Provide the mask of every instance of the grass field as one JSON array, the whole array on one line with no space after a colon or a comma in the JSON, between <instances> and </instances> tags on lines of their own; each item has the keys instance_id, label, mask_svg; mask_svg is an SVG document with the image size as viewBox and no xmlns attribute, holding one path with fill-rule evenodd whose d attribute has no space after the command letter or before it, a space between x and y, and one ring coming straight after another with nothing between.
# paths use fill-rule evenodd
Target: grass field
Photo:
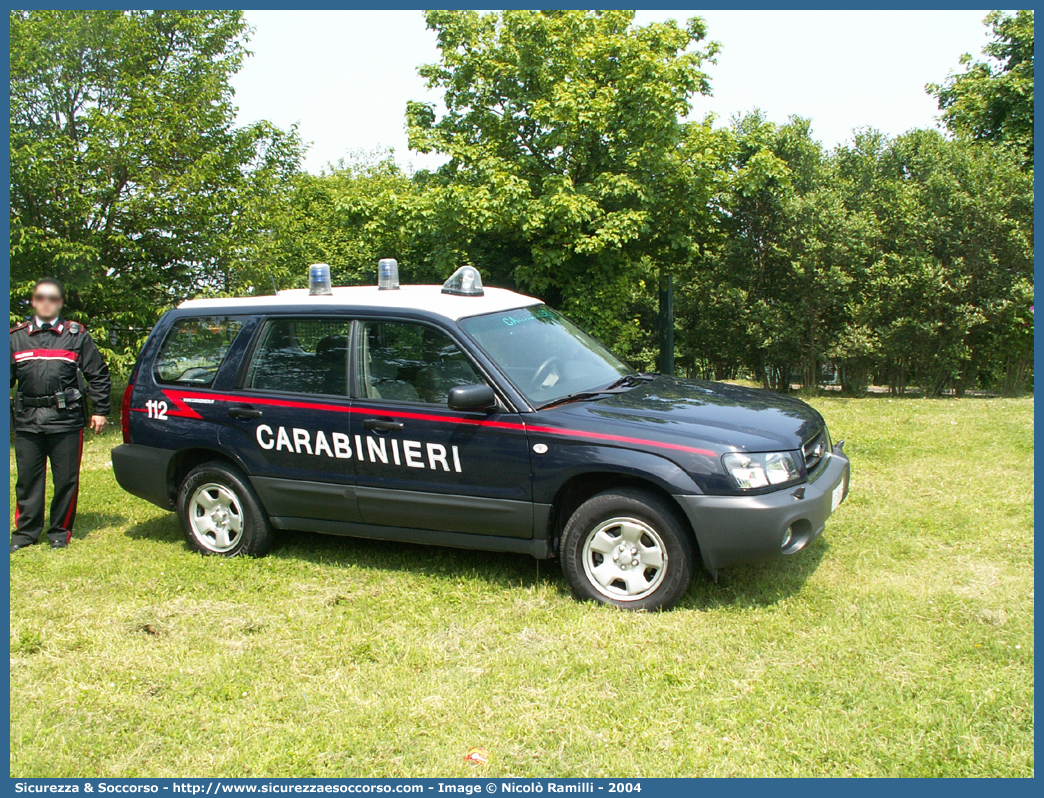
<instances>
[{"instance_id":1,"label":"grass field","mask_svg":"<svg viewBox=\"0 0 1044 798\"><path fill-rule=\"evenodd\" d=\"M200 558L187 549L173 515L123 493L114 482L108 456L119 430L87 443L78 523L72 548L57 553L41 546L17 553L11 562L11 775L16 776L722 776L1031 776L1033 772L1033 400L1027 399L903 400L813 398L853 460L852 493L811 550L786 562L723 571L718 584L699 579L678 610L660 614L633 614L571 600L556 563L514 557L291 533L268 559ZM490 750L487 766L463 761L472 745Z\"/></svg>"}]
</instances>

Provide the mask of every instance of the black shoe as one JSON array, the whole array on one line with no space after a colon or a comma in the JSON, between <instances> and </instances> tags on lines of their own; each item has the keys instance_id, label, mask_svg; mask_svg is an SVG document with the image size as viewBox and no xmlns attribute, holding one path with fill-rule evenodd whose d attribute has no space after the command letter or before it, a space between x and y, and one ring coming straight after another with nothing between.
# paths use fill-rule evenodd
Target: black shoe
<instances>
[{"instance_id":1,"label":"black shoe","mask_svg":"<svg viewBox=\"0 0 1044 798\"><path fill-rule=\"evenodd\" d=\"M68 541L59 539L51 541L51 549L62 549L68 547Z\"/></svg>"},{"instance_id":2,"label":"black shoe","mask_svg":"<svg viewBox=\"0 0 1044 798\"><path fill-rule=\"evenodd\" d=\"M33 544L10 543L10 550L11 554L13 554L20 549L28 546Z\"/></svg>"}]
</instances>

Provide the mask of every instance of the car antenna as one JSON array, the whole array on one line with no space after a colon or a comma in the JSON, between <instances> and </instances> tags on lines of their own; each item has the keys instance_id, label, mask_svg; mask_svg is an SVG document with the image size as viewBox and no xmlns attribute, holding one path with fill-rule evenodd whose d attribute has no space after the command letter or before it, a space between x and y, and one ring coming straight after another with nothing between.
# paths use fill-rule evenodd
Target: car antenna
<instances>
[{"instance_id":1,"label":"car antenna","mask_svg":"<svg viewBox=\"0 0 1044 798\"><path fill-rule=\"evenodd\" d=\"M279 291L277 285L274 273L271 273L270 276L272 284L273 290L274 295L278 295Z\"/></svg>"}]
</instances>

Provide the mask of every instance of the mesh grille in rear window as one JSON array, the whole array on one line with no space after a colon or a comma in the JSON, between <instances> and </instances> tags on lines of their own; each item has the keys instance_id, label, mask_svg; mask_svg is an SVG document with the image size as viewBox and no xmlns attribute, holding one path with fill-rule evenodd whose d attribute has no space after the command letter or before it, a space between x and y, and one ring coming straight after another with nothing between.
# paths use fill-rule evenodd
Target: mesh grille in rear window
<instances>
[{"instance_id":1,"label":"mesh grille in rear window","mask_svg":"<svg viewBox=\"0 0 1044 798\"><path fill-rule=\"evenodd\" d=\"M211 385L229 349L242 327L242 321L225 317L196 317L179 319L171 328L156 359L153 370L156 381L160 383L207 387Z\"/></svg>"}]
</instances>

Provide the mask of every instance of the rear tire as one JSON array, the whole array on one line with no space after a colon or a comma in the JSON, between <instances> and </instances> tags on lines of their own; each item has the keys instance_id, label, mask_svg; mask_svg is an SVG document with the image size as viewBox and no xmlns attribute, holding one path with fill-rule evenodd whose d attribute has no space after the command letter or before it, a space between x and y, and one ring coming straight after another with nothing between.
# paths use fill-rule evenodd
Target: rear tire
<instances>
[{"instance_id":1,"label":"rear tire","mask_svg":"<svg viewBox=\"0 0 1044 798\"><path fill-rule=\"evenodd\" d=\"M204 554L231 557L240 555L263 556L269 552L274 542L274 533L264 510L247 478L239 469L221 461L210 461L194 468L183 481L178 494L177 510L183 533L191 547Z\"/></svg>"},{"instance_id":2,"label":"rear tire","mask_svg":"<svg viewBox=\"0 0 1044 798\"><path fill-rule=\"evenodd\" d=\"M693 578L695 548L688 530L668 502L651 493L635 489L616 489L598 494L580 505L567 522L561 539L560 556L563 571L576 596L630 610L663 610L675 605L687 593Z\"/></svg>"}]
</instances>

